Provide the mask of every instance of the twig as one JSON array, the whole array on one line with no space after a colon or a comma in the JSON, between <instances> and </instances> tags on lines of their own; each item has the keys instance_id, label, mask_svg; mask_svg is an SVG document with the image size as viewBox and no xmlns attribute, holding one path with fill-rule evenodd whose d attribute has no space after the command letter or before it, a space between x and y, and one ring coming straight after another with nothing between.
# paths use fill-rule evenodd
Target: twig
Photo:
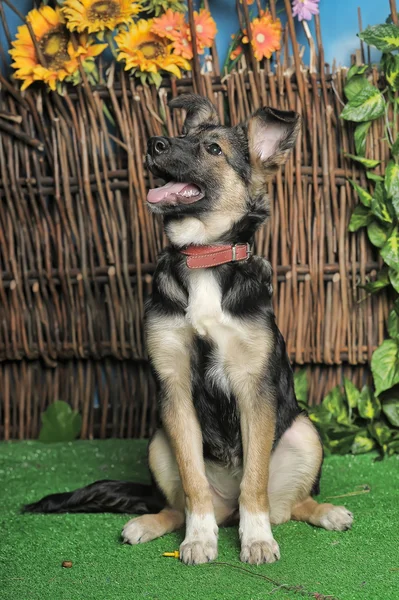
<instances>
[{"instance_id":1,"label":"twig","mask_svg":"<svg viewBox=\"0 0 399 600\"><path fill-rule=\"evenodd\" d=\"M40 152L43 152L44 146L42 142L36 139L32 138L25 133L19 131L9 124L5 123L0 120L0 130L7 134L16 138L22 142L30 146Z\"/></svg>"},{"instance_id":2,"label":"twig","mask_svg":"<svg viewBox=\"0 0 399 600\"><path fill-rule=\"evenodd\" d=\"M396 0L390 0L390 8L391 12L392 20L395 25L398 25L398 18L396 4Z\"/></svg>"}]
</instances>

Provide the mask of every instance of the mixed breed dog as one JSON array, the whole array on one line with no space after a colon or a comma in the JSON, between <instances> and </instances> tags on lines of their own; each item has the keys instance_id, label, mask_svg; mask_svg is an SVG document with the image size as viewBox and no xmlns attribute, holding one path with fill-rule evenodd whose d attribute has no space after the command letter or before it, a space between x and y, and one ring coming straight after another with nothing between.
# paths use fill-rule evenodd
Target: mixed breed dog
<instances>
[{"instance_id":1,"label":"mixed breed dog","mask_svg":"<svg viewBox=\"0 0 399 600\"><path fill-rule=\"evenodd\" d=\"M217 558L218 526L239 523L242 561L254 564L271 563L281 557L270 526L294 519L331 530L345 530L351 527L353 516L345 507L317 503L313 497L318 494L323 452L318 433L305 413L299 407L294 394L293 376L282 336L276 324L272 306L272 270L266 259L251 254L253 236L270 212L265 186L293 148L300 126L299 114L268 108L259 109L246 122L232 128L221 125L215 108L205 97L184 94L170 102L173 108L185 108L186 116L181 137L152 137L148 143L147 164L154 176L168 183L148 192L147 202L151 211L162 216L170 246L160 255L153 282L153 294L146 307L146 330L148 351L159 387L159 402L162 425L149 441L148 456L152 485L102 480L74 492L54 494L24 508L29 512L128 512L141 515L129 521L122 530L123 541L132 544L147 542L185 526L185 538L180 547L180 559L187 564L200 564Z\"/></svg>"}]
</instances>

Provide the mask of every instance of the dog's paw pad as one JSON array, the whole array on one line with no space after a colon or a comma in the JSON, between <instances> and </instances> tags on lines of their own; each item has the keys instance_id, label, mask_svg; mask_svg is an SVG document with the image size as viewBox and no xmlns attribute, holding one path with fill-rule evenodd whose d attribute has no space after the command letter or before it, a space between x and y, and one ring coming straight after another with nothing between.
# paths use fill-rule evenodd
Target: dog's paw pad
<instances>
[{"instance_id":1,"label":"dog's paw pad","mask_svg":"<svg viewBox=\"0 0 399 600\"><path fill-rule=\"evenodd\" d=\"M347 510L344 506L334 506L324 515L320 519L320 526L328 530L342 531L350 529L352 525L353 521L353 516L351 512Z\"/></svg>"},{"instance_id":2,"label":"dog's paw pad","mask_svg":"<svg viewBox=\"0 0 399 600\"><path fill-rule=\"evenodd\" d=\"M201 540L185 541L180 545L180 559L183 563L192 565L201 564L211 561L217 558L217 541L213 539L209 539L204 541Z\"/></svg>"},{"instance_id":3,"label":"dog's paw pad","mask_svg":"<svg viewBox=\"0 0 399 600\"><path fill-rule=\"evenodd\" d=\"M156 532L154 528L151 528L150 524L145 520L141 517L138 517L129 521L124 527L122 532L122 536L123 542L134 545L143 543L148 542L158 537L159 537L159 533Z\"/></svg>"},{"instance_id":4,"label":"dog's paw pad","mask_svg":"<svg viewBox=\"0 0 399 600\"><path fill-rule=\"evenodd\" d=\"M265 563L272 563L280 559L280 551L277 542L273 539L267 541L263 540L250 542L242 545L240 557L241 561L244 562L257 565Z\"/></svg>"}]
</instances>

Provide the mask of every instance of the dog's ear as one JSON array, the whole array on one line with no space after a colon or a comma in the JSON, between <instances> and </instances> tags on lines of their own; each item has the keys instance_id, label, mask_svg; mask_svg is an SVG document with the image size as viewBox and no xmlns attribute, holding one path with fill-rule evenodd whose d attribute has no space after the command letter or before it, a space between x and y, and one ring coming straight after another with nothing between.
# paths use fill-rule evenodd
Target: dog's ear
<instances>
[{"instance_id":1,"label":"dog's ear","mask_svg":"<svg viewBox=\"0 0 399 600\"><path fill-rule=\"evenodd\" d=\"M183 134L188 134L193 130L200 126L212 125L216 126L220 124L220 119L213 104L206 98L195 94L194 94L184 94L171 100L169 104L170 108L183 108L186 112L186 118L183 127Z\"/></svg>"},{"instance_id":2,"label":"dog's ear","mask_svg":"<svg viewBox=\"0 0 399 600\"><path fill-rule=\"evenodd\" d=\"M301 120L299 114L292 111L281 111L273 108L265 107L254 113L248 122L248 137L250 160L257 179L270 177L286 159L296 140L300 127Z\"/></svg>"}]
</instances>

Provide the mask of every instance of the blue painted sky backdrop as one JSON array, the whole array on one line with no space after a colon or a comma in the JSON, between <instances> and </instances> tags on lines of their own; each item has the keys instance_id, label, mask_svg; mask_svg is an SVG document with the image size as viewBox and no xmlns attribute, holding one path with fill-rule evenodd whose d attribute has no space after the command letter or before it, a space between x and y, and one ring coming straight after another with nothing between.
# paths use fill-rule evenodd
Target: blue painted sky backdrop
<instances>
[{"instance_id":1,"label":"blue painted sky backdrop","mask_svg":"<svg viewBox=\"0 0 399 600\"><path fill-rule=\"evenodd\" d=\"M320 0L320 16L326 62L332 63L334 57L339 65L350 65L350 56L360 45L357 37L358 25L357 6L361 7L363 26L372 25L385 21L389 11L389 0ZM222 64L223 64L231 37L229 37L239 29L234 0L210 0L211 11L217 23L218 28L217 43L218 50ZM12 36L15 36L17 26L21 23L8 7L3 4ZM32 0L14 0L14 5L25 15L33 6ZM307 47L307 42L301 24L296 21L297 34L299 42ZM280 16L284 22L284 0L279 0L277 4L277 10L281 10ZM0 26L0 42L4 49L8 49L4 33Z\"/></svg>"}]
</instances>

